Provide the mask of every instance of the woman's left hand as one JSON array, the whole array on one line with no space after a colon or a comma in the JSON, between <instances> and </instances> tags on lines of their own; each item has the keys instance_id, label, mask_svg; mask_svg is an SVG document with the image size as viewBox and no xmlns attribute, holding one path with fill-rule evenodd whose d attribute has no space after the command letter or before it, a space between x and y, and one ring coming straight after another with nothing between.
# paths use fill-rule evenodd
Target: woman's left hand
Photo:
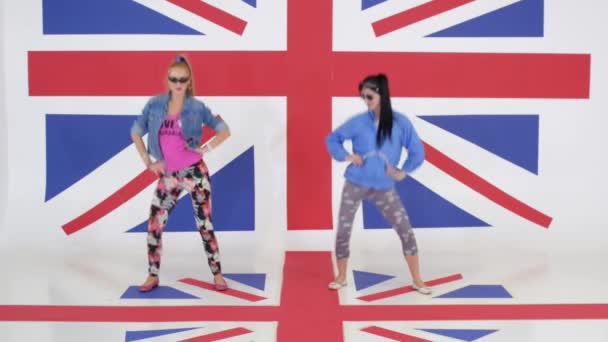
<instances>
[{"instance_id":1,"label":"woman's left hand","mask_svg":"<svg viewBox=\"0 0 608 342\"><path fill-rule=\"evenodd\" d=\"M406 172L402 170L398 169L394 167L389 167L387 171L387 175L388 175L392 178L397 181L402 181L406 176Z\"/></svg>"}]
</instances>

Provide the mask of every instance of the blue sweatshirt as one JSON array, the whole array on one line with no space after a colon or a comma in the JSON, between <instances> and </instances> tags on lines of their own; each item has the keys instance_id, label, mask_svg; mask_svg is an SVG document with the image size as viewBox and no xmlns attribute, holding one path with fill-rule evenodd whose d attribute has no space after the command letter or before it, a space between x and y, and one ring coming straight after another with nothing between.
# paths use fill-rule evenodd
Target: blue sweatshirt
<instances>
[{"instance_id":1,"label":"blue sweatshirt","mask_svg":"<svg viewBox=\"0 0 608 342\"><path fill-rule=\"evenodd\" d=\"M327 136L326 143L329 152L336 161L344 161L349 153L344 149L343 142L347 140L352 140L353 152L364 158L363 166L348 165L345 174L345 178L356 185L379 190L387 190L394 187L395 181L386 174L388 165L397 167L404 146L409 153L402 169L409 174L419 167L424 162L424 147L413 126L408 118L397 112L393 112L393 123L391 139L386 139L378 149L376 142L377 129L373 112L366 112L354 116Z\"/></svg>"}]
</instances>

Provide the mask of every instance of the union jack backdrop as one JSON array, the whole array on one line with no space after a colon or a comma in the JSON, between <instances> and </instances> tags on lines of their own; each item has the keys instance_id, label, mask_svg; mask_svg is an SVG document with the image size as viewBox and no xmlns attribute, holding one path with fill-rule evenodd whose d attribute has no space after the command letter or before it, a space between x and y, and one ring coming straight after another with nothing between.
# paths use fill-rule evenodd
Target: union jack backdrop
<instances>
[{"instance_id":1,"label":"union jack backdrop","mask_svg":"<svg viewBox=\"0 0 608 342\"><path fill-rule=\"evenodd\" d=\"M486 239L489 235L537 245L563 247L583 217L588 227L586 238L593 245L602 240L601 190L607 163L592 164L602 157L601 101L591 96L597 89L592 55L606 50L597 42L570 17L579 11L593 15L591 2L528 0L165 0L25 0L5 5L5 45L7 124L9 173L6 241L26 241L25 233L65 244L145 238L149 204L156 177L142 166L128 131L149 97L164 92L166 68L178 53L186 55L193 65L196 96L231 127L232 138L205 158L212 173L214 224L218 231L259 240L300 231L315 251L332 248L315 233L331 235L334 228L346 164L333 162L325 148L325 135L354 114L366 110L357 93L357 83L369 74L382 72L388 75L394 109L408 115L424 142L426 159L422 167L397 186L417 233L427 242L455 243L450 232L461 232L471 239ZM331 259L328 252L307 252L286 250L283 269L279 263L270 270L226 275L251 287L233 292L235 303L221 310L185 309L176 320L192 315L235 322L215 329L216 339L273 331L281 341L295 341L311 304L305 300L314 296L326 315L312 319L322 332L309 331L308 339L339 340L346 320L357 330L376 336L478 338L491 334L501 327L479 326L466 331L429 326L391 326L377 322L414 319L392 305L368 307L334 299L326 290L296 281L292 273L318 263L331 278ZM128 341L164 336L172 340L212 335L199 326L186 324L123 331ZM166 228L167 238L196 230L188 195L180 198ZM355 227L377 232L391 228L372 205L365 203L355 219ZM163 297L193 301L202 296L182 286L199 289L206 284L185 277L178 286L164 288ZM512 298L500 281L488 288L471 282L443 295L452 296L490 291L495 298ZM390 275L357 271L358 290L389 279ZM371 304L399 294L376 291L356 298ZM460 273L447 273L433 278L437 284L464 281ZM462 306L445 314L474 320ZM120 299L132 298L137 292L125 285ZM102 311L91 311L91 319L107 320ZM129 322L127 311L115 311L114 316ZM270 287L267 276L283 280ZM206 129L203 141L212 138L214 133ZM517 312L509 312L510 319L519 319Z\"/></svg>"}]
</instances>

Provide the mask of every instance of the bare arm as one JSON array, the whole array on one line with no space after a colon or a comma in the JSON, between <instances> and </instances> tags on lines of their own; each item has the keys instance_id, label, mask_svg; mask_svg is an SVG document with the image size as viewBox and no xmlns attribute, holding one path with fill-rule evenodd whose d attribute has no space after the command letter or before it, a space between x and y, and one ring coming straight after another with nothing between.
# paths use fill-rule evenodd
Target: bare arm
<instances>
[{"instance_id":1,"label":"bare arm","mask_svg":"<svg viewBox=\"0 0 608 342\"><path fill-rule=\"evenodd\" d=\"M140 156L146 167L149 167L152 163L152 162L146 150L142 137L132 132L131 137L133 142Z\"/></svg>"}]
</instances>

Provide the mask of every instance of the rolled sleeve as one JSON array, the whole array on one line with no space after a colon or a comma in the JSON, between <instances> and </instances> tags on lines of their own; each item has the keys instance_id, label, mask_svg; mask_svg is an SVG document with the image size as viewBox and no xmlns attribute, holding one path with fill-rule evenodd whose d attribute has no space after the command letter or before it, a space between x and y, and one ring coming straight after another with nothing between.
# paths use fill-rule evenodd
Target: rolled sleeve
<instances>
[{"instance_id":1,"label":"rolled sleeve","mask_svg":"<svg viewBox=\"0 0 608 342\"><path fill-rule=\"evenodd\" d=\"M403 136L403 145L407 150L408 156L403 166L403 170L408 173L411 173L421 166L425 159L425 155L424 146L415 129L411 122L407 119L405 119L404 129Z\"/></svg>"},{"instance_id":2,"label":"rolled sleeve","mask_svg":"<svg viewBox=\"0 0 608 342\"><path fill-rule=\"evenodd\" d=\"M327 136L325 141L327 149L332 158L337 161L344 161L349 154L346 150L343 145L344 141L352 139L355 133L356 127L354 119L351 119L345 123L332 132Z\"/></svg>"},{"instance_id":3,"label":"rolled sleeve","mask_svg":"<svg viewBox=\"0 0 608 342\"><path fill-rule=\"evenodd\" d=\"M213 129L217 133L227 130L229 130L229 128L225 121L219 118L213 114L207 106L203 105L202 106L203 123Z\"/></svg>"},{"instance_id":4,"label":"rolled sleeve","mask_svg":"<svg viewBox=\"0 0 608 342\"><path fill-rule=\"evenodd\" d=\"M143 109L141 114L137 116L132 125L130 131L132 135L135 134L141 137L141 136L145 135L148 131L148 122L150 102L148 102Z\"/></svg>"}]
</instances>

